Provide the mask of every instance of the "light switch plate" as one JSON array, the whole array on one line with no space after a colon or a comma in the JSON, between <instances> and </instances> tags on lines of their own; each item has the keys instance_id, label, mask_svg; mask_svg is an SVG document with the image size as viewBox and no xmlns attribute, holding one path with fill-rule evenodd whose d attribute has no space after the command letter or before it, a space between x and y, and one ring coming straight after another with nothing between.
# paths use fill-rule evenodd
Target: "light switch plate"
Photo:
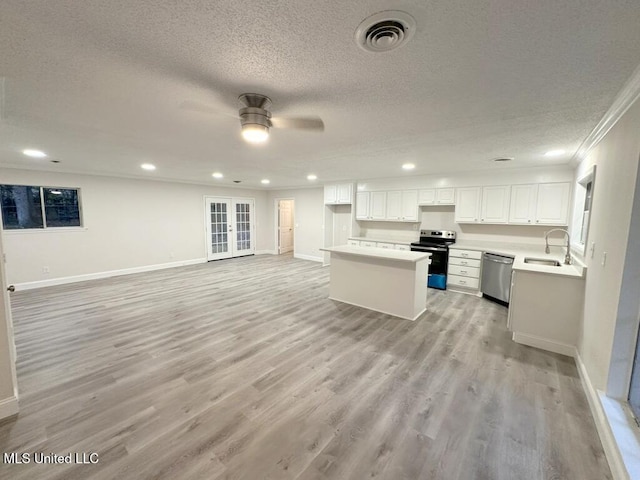
<instances>
[{"instance_id":1,"label":"light switch plate","mask_svg":"<svg viewBox=\"0 0 640 480\"><path fill-rule=\"evenodd\" d=\"M603 252L601 264L603 266L605 266L607 257L607 252Z\"/></svg>"}]
</instances>

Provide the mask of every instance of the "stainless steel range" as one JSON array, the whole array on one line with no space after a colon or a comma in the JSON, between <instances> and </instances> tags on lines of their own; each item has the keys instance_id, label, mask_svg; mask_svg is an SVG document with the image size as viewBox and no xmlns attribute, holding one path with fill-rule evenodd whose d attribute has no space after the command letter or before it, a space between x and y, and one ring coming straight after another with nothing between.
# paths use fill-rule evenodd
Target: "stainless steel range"
<instances>
[{"instance_id":1,"label":"stainless steel range","mask_svg":"<svg viewBox=\"0 0 640 480\"><path fill-rule=\"evenodd\" d=\"M454 244L456 240L456 231L434 230L420 230L420 241L411 244L411 250L432 253L427 282L428 287L446 290L446 281L448 266L449 245Z\"/></svg>"}]
</instances>

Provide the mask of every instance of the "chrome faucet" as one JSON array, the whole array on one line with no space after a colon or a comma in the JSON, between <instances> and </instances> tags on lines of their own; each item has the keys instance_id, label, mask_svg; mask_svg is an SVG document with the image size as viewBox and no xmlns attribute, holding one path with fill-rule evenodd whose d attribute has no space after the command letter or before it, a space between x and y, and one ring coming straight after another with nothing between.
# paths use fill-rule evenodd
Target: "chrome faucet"
<instances>
[{"instance_id":1,"label":"chrome faucet","mask_svg":"<svg viewBox=\"0 0 640 480\"><path fill-rule=\"evenodd\" d=\"M548 241L548 237L550 233L557 231L563 232L566 236L567 241L566 246L566 252L564 262L565 265L570 265L572 262L572 258L570 252L570 235L568 231L564 229L557 228L547 231L545 234L545 241L546 245L545 249L545 253L550 254L550 245Z\"/></svg>"}]
</instances>

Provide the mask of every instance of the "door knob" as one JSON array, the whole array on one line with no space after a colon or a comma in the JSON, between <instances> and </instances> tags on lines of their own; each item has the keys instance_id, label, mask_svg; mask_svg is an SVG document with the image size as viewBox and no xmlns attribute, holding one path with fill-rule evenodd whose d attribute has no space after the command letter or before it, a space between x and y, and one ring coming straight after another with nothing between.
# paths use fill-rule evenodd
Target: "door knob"
<instances>
[{"instance_id":1,"label":"door knob","mask_svg":"<svg viewBox=\"0 0 640 480\"><path fill-rule=\"evenodd\" d=\"M16 291L15 290L15 286L14 285L10 285L7 287L7 291L12 292Z\"/></svg>"}]
</instances>

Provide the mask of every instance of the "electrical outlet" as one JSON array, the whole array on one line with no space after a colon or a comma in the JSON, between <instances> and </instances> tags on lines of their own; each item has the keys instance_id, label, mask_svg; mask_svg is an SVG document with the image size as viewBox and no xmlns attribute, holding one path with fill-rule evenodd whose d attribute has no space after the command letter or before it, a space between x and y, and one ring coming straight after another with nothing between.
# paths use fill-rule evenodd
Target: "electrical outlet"
<instances>
[{"instance_id":1,"label":"electrical outlet","mask_svg":"<svg viewBox=\"0 0 640 480\"><path fill-rule=\"evenodd\" d=\"M43 274L47 274L50 273L50 270L48 266L43 266L42 270Z\"/></svg>"}]
</instances>

